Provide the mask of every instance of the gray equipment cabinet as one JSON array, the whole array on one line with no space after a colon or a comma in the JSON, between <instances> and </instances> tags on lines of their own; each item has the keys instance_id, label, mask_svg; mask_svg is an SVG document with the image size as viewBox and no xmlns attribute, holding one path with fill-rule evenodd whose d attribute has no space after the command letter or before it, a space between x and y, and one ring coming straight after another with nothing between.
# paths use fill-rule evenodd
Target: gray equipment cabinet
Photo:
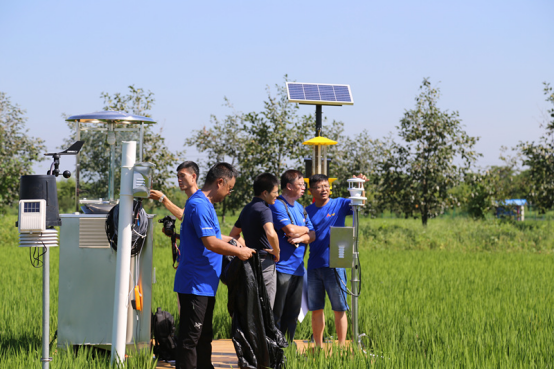
<instances>
[{"instance_id":1,"label":"gray equipment cabinet","mask_svg":"<svg viewBox=\"0 0 554 369\"><path fill-rule=\"evenodd\" d=\"M60 229L58 331L58 347L65 347L75 345L89 345L107 349L111 347L112 329L114 306L115 278L117 254L110 246L105 231L106 214L61 214L62 224ZM149 223L146 241L139 255L131 256L131 274L129 292L126 342L128 351L135 348L150 348L151 328L152 265L153 251L153 219L156 215L148 215ZM142 286L143 302L142 311L133 310L131 302L134 298L134 287L138 282Z\"/></svg>"}]
</instances>

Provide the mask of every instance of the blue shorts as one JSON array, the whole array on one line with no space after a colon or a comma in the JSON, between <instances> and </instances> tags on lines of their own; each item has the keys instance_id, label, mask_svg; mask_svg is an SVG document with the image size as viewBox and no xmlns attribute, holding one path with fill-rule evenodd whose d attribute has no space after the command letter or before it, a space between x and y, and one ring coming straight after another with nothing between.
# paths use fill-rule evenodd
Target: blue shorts
<instances>
[{"instance_id":1,"label":"blue shorts","mask_svg":"<svg viewBox=\"0 0 554 369\"><path fill-rule=\"evenodd\" d=\"M348 310L346 291L346 285L347 281L346 276L346 272L344 268L336 268L323 267L308 271L308 309L311 311L324 309L325 305L325 291L327 291L331 305L333 311L344 311Z\"/></svg>"}]
</instances>

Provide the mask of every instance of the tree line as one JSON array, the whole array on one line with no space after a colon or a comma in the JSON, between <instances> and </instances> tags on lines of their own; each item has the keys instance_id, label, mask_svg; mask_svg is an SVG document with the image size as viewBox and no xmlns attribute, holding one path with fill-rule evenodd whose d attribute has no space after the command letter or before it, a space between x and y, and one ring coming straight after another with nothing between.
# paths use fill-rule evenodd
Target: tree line
<instances>
[{"instance_id":1,"label":"tree line","mask_svg":"<svg viewBox=\"0 0 554 369\"><path fill-rule=\"evenodd\" d=\"M514 148L501 148L502 166L478 168L475 163L482 155L474 149L479 137L471 136L465 131L458 112L439 109L440 89L425 78L419 88L414 107L405 111L395 131L383 138L374 138L365 130L355 135L345 135L344 122L324 120L322 135L338 142L336 146L329 146L330 176L338 178L333 184L333 196L348 196L346 179L355 173L363 173L371 179L366 185L368 203L364 210L369 216L389 211L405 217L419 217L425 226L428 220L441 214L451 207L461 207L476 219L483 218L497 205L510 198L525 198L541 213L554 208L554 107L549 108L544 124L545 131L537 141L521 142ZM279 84L273 89L267 86L263 110L244 113L235 109L229 100L223 99L230 112L222 118L211 115L210 126L193 131L184 143L189 147L194 147L205 157L198 163L204 172L217 161L229 161L240 173L233 194L217 207L223 216L240 210L253 196L251 183L256 175L267 171L279 176L284 170L293 168L304 172L304 158L311 157L311 147L301 145L315 133L315 119L313 115L301 115L298 104L289 103L284 84ZM0 93L0 208L10 207L17 199L18 183L21 174L30 174L33 162L40 161L45 148L43 139L31 137L25 127L25 111L12 103L6 93ZM107 192L109 149L104 132L86 132L80 136L86 142L81 157L82 197L105 197ZM170 187L175 167L187 157L184 150L173 152L166 147L162 129L157 132L148 125L144 137L144 160L156 164L154 187L166 192ZM103 109L124 111L148 117L155 101L153 92L130 86L127 93L101 94ZM545 100L554 106L554 94L549 83L544 83ZM139 138L128 132L117 132L117 142ZM69 145L75 138L74 128L72 132L63 145ZM308 205L310 198L305 194L303 201ZM118 162L121 148L118 144Z\"/></svg>"}]
</instances>

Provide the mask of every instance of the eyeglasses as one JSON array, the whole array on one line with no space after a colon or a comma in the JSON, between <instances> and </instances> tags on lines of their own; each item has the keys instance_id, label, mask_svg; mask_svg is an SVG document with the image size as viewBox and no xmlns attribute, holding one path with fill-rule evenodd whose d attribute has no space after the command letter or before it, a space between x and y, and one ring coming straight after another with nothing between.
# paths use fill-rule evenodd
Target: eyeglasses
<instances>
[{"instance_id":1,"label":"eyeglasses","mask_svg":"<svg viewBox=\"0 0 554 369\"><path fill-rule=\"evenodd\" d=\"M230 194L234 191L231 187L226 179L224 179L224 183L227 184L228 192Z\"/></svg>"},{"instance_id":2,"label":"eyeglasses","mask_svg":"<svg viewBox=\"0 0 554 369\"><path fill-rule=\"evenodd\" d=\"M314 190L319 191L325 190L329 190L330 188L330 186L328 185L324 185L324 186L313 187L310 189Z\"/></svg>"},{"instance_id":3,"label":"eyeglasses","mask_svg":"<svg viewBox=\"0 0 554 369\"><path fill-rule=\"evenodd\" d=\"M278 195L279 194L279 190L277 190L272 192L271 193L271 194L275 194Z\"/></svg>"}]
</instances>

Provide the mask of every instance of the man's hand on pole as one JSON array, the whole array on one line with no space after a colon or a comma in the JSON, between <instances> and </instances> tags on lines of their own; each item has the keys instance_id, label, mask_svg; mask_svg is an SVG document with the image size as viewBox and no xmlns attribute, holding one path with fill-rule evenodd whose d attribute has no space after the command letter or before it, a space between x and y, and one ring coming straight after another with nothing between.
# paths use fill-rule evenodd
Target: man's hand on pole
<instances>
[{"instance_id":1,"label":"man's hand on pole","mask_svg":"<svg viewBox=\"0 0 554 369\"><path fill-rule=\"evenodd\" d=\"M149 199L152 199L158 201L165 195L160 191L155 190L151 189Z\"/></svg>"},{"instance_id":2,"label":"man's hand on pole","mask_svg":"<svg viewBox=\"0 0 554 369\"><path fill-rule=\"evenodd\" d=\"M354 178L358 178L362 179L366 182L370 181L369 180L366 176L360 173L360 174L356 176L356 175L351 176Z\"/></svg>"},{"instance_id":3,"label":"man's hand on pole","mask_svg":"<svg viewBox=\"0 0 554 369\"><path fill-rule=\"evenodd\" d=\"M172 203L167 196L166 196L160 191L151 189L149 199L154 199L152 200L160 201L160 199L162 203L172 214L174 216L182 222L184 209L181 208Z\"/></svg>"}]
</instances>

